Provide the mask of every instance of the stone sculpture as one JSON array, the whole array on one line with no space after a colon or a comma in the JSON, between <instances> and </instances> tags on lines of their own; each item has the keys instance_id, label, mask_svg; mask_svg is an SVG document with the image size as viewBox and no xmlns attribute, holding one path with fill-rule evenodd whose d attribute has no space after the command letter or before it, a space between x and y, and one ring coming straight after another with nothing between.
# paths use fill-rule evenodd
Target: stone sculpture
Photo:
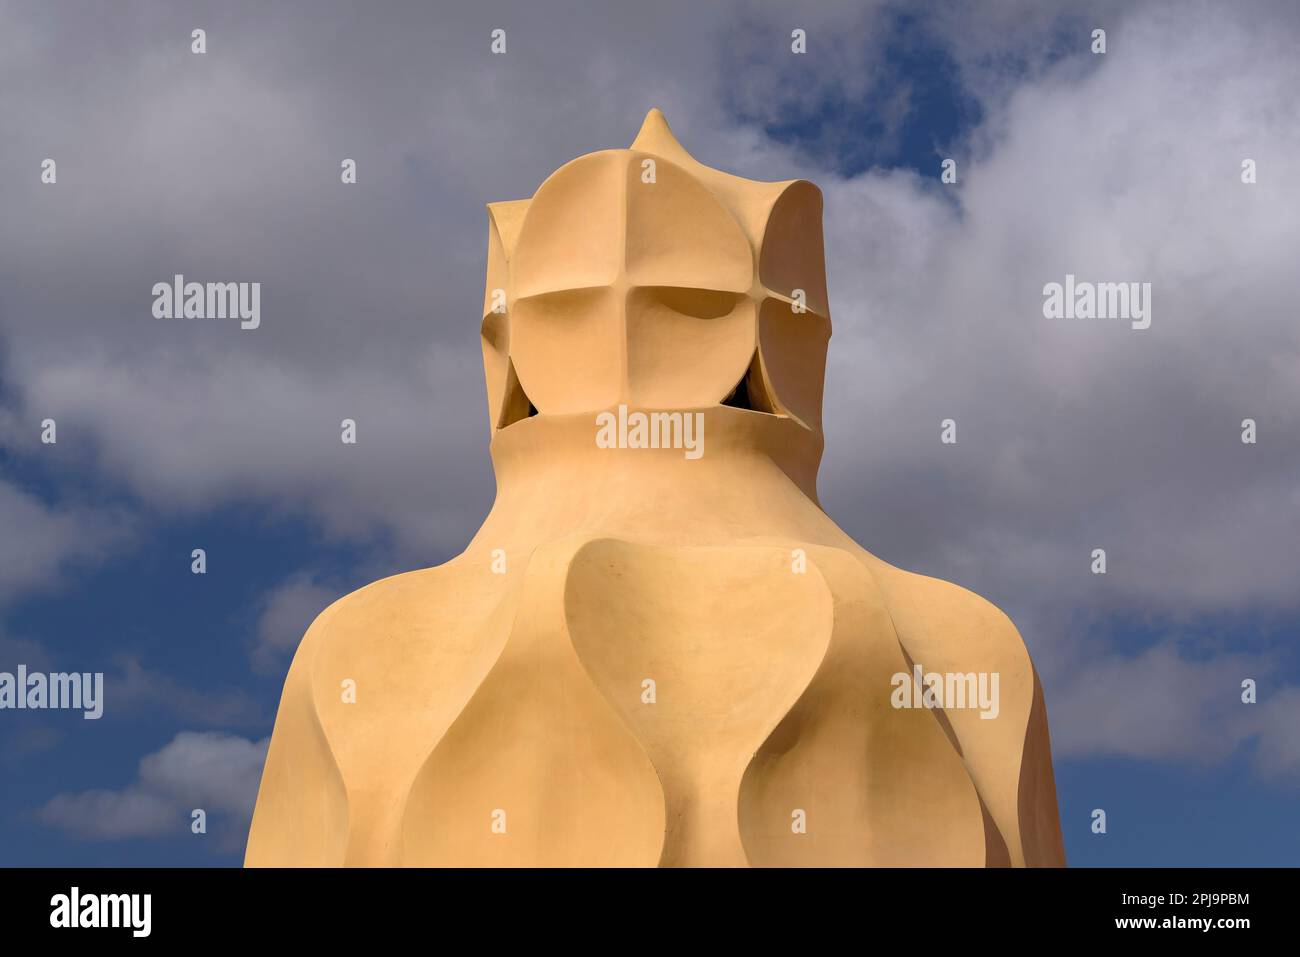
<instances>
[{"instance_id":1,"label":"stone sculpture","mask_svg":"<svg viewBox=\"0 0 1300 957\"><path fill-rule=\"evenodd\" d=\"M247 847L247 865L516 866L1060 865L1064 862L1042 689L1020 636L1000 610L957 585L896 569L856 545L817 503L824 363L830 331L818 189L808 182L755 183L702 165L686 152L654 109L630 148L584 155L561 167L527 200L491 204L482 341L498 497L466 551L443 565L379 580L328 607L305 634L285 684Z\"/></svg>"}]
</instances>

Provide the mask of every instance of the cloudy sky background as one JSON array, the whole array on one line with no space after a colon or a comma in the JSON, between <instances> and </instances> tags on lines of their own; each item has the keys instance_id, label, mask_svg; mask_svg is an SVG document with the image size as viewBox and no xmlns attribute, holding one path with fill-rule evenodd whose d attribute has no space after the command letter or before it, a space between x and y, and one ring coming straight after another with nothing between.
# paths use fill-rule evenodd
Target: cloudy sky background
<instances>
[{"instance_id":1,"label":"cloudy sky background","mask_svg":"<svg viewBox=\"0 0 1300 957\"><path fill-rule=\"evenodd\" d=\"M0 2L0 667L107 672L106 716L0 711L0 864L237 864L284 671L305 625L330 600L379 576L443 562L465 546L493 497L478 335L489 201L528 197L551 170L582 153L629 144L647 108L658 105L699 160L756 179L810 178L824 189L832 320L822 504L864 546L897 565L956 581L996 601L1018 624L1046 684L1066 842L1072 865L1300 863L1300 653L1300 325L1296 261L1300 243L1300 7L1279 3L914 4L594 3L101 3ZM263 282L262 326L153 320L151 286L173 276ZM1083 279L1153 283L1153 325L1043 319L1041 287L1071 272ZM189 833L191 807L209 810L209 834ZM356 448L338 442L342 417L360 423ZM958 445L939 444L940 419L958 420ZM943 158L957 159L959 184L939 184ZM208 575L189 574L194 547L208 550ZM1107 809L1109 834L1090 834L1090 811ZM339 184L343 158L358 161L358 185ZM39 443L43 418L58 420L58 445ZM489 54L489 32L507 30L507 55ZM58 161L58 185L39 183L43 158ZM1090 552L1107 549L1108 575L1090 574ZM1257 446L1239 441L1245 417L1260 423ZM1259 704L1239 702L1246 677L1259 681ZM807 55L788 49L794 27L808 31ZM190 54L193 28L207 30L208 53ZM1242 159L1257 160L1258 184L1241 184ZM1095 27L1107 29L1107 54L1089 52Z\"/></svg>"}]
</instances>

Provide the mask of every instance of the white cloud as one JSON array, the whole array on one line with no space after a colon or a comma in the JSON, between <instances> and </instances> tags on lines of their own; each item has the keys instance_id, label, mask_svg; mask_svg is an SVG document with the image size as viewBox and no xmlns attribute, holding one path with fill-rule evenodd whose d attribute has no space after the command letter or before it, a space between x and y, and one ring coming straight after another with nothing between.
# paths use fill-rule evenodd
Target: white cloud
<instances>
[{"instance_id":1,"label":"white cloud","mask_svg":"<svg viewBox=\"0 0 1300 957\"><path fill-rule=\"evenodd\" d=\"M1112 32L1112 49L1101 68L1083 75L1069 62L1014 98L989 124L1005 131L982 157L963 159L958 211L913 176L871 176L829 187L830 252L836 325L829 388L827 489L833 505L848 488L869 488L872 499L911 503L914 508L867 518L890 551L908 560L957 562L1004 595L1032 589L1052 604L1085 589L1088 551L1108 547L1113 570L1100 603L1167 612L1296 605L1299 569L1293 560L1296 505L1300 503L1300 456L1286 437L1300 429L1300 380L1284 357L1300 358L1300 328L1294 321L1293 249L1300 247L1300 185L1284 176L1285 158L1300 150L1300 117L1293 95L1300 71L1263 22L1246 29L1216 19L1178 19L1154 10ZM1042 287L1070 272L1084 278L1152 281L1155 321L1145 333L1103 321L1052 322L1041 317ZM1239 183L1240 159L1257 157L1271 178L1252 188ZM1256 417L1271 437L1252 448L1239 442L1240 421ZM937 422L949 414L959 421L959 447L940 448ZM917 512L930 513L928 534L916 536Z\"/></svg>"},{"instance_id":2,"label":"white cloud","mask_svg":"<svg viewBox=\"0 0 1300 957\"><path fill-rule=\"evenodd\" d=\"M269 738L257 742L217 732L180 732L167 746L141 759L136 780L125 788L62 793L50 799L38 812L41 822L87 839L108 840L148 837L191 837L198 841L205 836L191 834L191 811L202 808L207 814L208 835L226 851L242 842L253 809Z\"/></svg>"},{"instance_id":3,"label":"white cloud","mask_svg":"<svg viewBox=\"0 0 1300 957\"><path fill-rule=\"evenodd\" d=\"M1218 760L1258 735L1261 770L1293 767L1294 687L1277 689L1253 712L1238 702L1243 663L1224 639L1207 656L1190 657L1169 641L1140 653L1119 646L1109 626L1127 616L1166 629L1203 614L1295 615L1300 600L1300 568L1295 549L1300 502L1300 452L1289 438L1300 433L1300 330L1294 315L1294 250L1300 247L1300 183L1287 174L1289 158L1300 152L1299 63L1284 51L1297 40L1296 24L1199 8L1197 14L1152 5L1111 25L1105 60L1069 59L995 103L973 154L961 157L958 207L914 175L874 174L828 186L828 237L835 330L828 384L828 456L823 499L867 545L891 561L957 581L993 597L1016 618L1045 677L1057 755L1112 754L1180 761ZM1041 287L1070 271L1082 278L1153 282L1154 322L1144 333L1106 322L1052 323L1041 316ZM950 415L959 421L959 446L939 446L938 421ZM1260 421L1260 445L1242 446L1239 425L1246 416ZM1260 184L1246 187L1238 177L1246 156L1259 162ZM1109 554L1105 578L1090 574L1090 552L1100 546Z\"/></svg>"}]
</instances>

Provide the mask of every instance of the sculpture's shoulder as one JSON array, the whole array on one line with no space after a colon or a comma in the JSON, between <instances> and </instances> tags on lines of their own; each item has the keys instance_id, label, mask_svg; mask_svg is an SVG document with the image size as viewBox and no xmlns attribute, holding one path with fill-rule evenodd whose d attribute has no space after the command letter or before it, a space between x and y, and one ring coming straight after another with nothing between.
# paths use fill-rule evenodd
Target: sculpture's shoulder
<instances>
[{"instance_id":1,"label":"sculpture's shoulder","mask_svg":"<svg viewBox=\"0 0 1300 957\"><path fill-rule=\"evenodd\" d=\"M316 616L299 643L285 678L249 834L245 860L247 866L311 866L344 864L349 852L349 784L357 779L353 765L365 738L366 712L387 693L373 682L374 674L365 668L365 653L375 636L392 630L384 624L408 602L411 587L437 577L415 572L376 582L336 600ZM369 702L371 707L357 709L358 702Z\"/></svg>"},{"instance_id":2,"label":"sculpture's shoulder","mask_svg":"<svg viewBox=\"0 0 1300 957\"><path fill-rule=\"evenodd\" d=\"M451 651L471 637L510 592L510 575L493 573L487 563L460 556L443 565L402 573L377 580L338 599L319 614L301 639L292 667L315 671L355 661L361 667L367 659L385 660L410 653Z\"/></svg>"},{"instance_id":3,"label":"sculpture's shoulder","mask_svg":"<svg viewBox=\"0 0 1300 957\"><path fill-rule=\"evenodd\" d=\"M901 641L910 653L929 656L935 663L968 664L967 670L981 664L1001 669L1012 680L1032 678L1033 667L1021 634L1008 615L992 602L971 590L945 580L904 570L867 555L867 566L883 597Z\"/></svg>"},{"instance_id":4,"label":"sculpture's shoulder","mask_svg":"<svg viewBox=\"0 0 1300 957\"><path fill-rule=\"evenodd\" d=\"M944 687L973 686L978 691L977 707L954 707L947 701L943 710L972 778L1004 836L1012 863L1057 866L1065 864L1051 755L1046 706L1041 683L1019 630L1003 611L984 597L951 582L902 570L864 553L866 563L887 607L900 645L925 678L946 682Z\"/></svg>"},{"instance_id":5,"label":"sculpture's shoulder","mask_svg":"<svg viewBox=\"0 0 1300 957\"><path fill-rule=\"evenodd\" d=\"M390 796L403 793L422 762L473 693L499 653L513 619L512 576L464 554L446 564L381 579L341 598L322 611L302 638L285 682L251 831L247 859L249 864L391 863L396 810ZM355 831L346 821L355 817L369 822L375 833ZM310 835L328 833L329 841Z\"/></svg>"},{"instance_id":6,"label":"sculpture's shoulder","mask_svg":"<svg viewBox=\"0 0 1300 957\"><path fill-rule=\"evenodd\" d=\"M449 720L448 709L458 709L490 667L503 645L513 619L518 575L494 570L490 560L464 554L443 565L384 578L343 597L324 610L304 635L292 667L303 670L313 707L334 750L345 764L354 742L368 746L395 730L389 723L412 724L429 731Z\"/></svg>"}]
</instances>

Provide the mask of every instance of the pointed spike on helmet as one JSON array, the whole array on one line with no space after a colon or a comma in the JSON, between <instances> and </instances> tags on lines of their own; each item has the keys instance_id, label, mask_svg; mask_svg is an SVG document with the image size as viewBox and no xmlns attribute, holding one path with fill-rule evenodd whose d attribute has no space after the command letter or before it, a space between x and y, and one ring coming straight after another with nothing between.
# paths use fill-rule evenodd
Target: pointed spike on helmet
<instances>
[{"instance_id":1,"label":"pointed spike on helmet","mask_svg":"<svg viewBox=\"0 0 1300 957\"><path fill-rule=\"evenodd\" d=\"M649 110L637 135L629 148L657 154L673 160L685 160L695 163L694 159L675 137L662 111L657 107Z\"/></svg>"}]
</instances>

